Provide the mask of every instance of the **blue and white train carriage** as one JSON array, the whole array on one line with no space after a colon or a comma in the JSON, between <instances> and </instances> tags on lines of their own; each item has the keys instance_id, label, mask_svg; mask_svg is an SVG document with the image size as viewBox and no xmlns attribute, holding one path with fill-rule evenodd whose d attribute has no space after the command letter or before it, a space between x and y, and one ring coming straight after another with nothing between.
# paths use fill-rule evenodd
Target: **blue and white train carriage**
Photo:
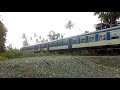
<instances>
[{"instance_id":1,"label":"blue and white train carriage","mask_svg":"<svg viewBox=\"0 0 120 90\"><path fill-rule=\"evenodd\" d=\"M120 47L120 26L116 26L118 27L114 27L101 30L89 33L79 35L66 38L62 38L62 39L55 40L48 42L47 42L40 44L31 46L31 48L25 47L21 48L22 51L27 51L25 50L31 51L35 51L33 52L38 51L59 51L72 50L76 50L84 48L90 48L94 49L105 48L115 48L119 49ZM27 48L29 49L24 49Z\"/></svg>"},{"instance_id":2,"label":"blue and white train carriage","mask_svg":"<svg viewBox=\"0 0 120 90\"><path fill-rule=\"evenodd\" d=\"M112 44L112 46L116 45L114 46L118 45L119 47L120 43L120 25L119 27L115 27L106 29L93 32L81 35L75 36L76 39L72 38L73 39L72 48L76 48L89 47L104 46L108 45L107 46L109 45L110 47Z\"/></svg>"}]
</instances>

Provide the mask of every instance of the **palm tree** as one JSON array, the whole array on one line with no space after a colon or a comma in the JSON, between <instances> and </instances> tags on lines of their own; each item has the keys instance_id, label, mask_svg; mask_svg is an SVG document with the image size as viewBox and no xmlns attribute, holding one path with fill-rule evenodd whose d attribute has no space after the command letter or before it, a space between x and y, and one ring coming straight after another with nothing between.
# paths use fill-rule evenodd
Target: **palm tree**
<instances>
[{"instance_id":1,"label":"palm tree","mask_svg":"<svg viewBox=\"0 0 120 90\"><path fill-rule=\"evenodd\" d=\"M85 33L89 33L89 31L85 31Z\"/></svg>"},{"instance_id":2,"label":"palm tree","mask_svg":"<svg viewBox=\"0 0 120 90\"><path fill-rule=\"evenodd\" d=\"M36 42L36 44L39 42L37 37Z\"/></svg>"},{"instance_id":3,"label":"palm tree","mask_svg":"<svg viewBox=\"0 0 120 90\"><path fill-rule=\"evenodd\" d=\"M38 37L37 36L36 32L35 34L34 32L34 38Z\"/></svg>"},{"instance_id":4,"label":"palm tree","mask_svg":"<svg viewBox=\"0 0 120 90\"><path fill-rule=\"evenodd\" d=\"M55 34L55 39L59 39L60 37L60 33L56 33L58 34Z\"/></svg>"},{"instance_id":5,"label":"palm tree","mask_svg":"<svg viewBox=\"0 0 120 90\"><path fill-rule=\"evenodd\" d=\"M54 40L55 38L55 31L51 30L48 35L47 35L50 40Z\"/></svg>"},{"instance_id":6,"label":"palm tree","mask_svg":"<svg viewBox=\"0 0 120 90\"><path fill-rule=\"evenodd\" d=\"M41 40L41 36L39 36L40 41Z\"/></svg>"},{"instance_id":7,"label":"palm tree","mask_svg":"<svg viewBox=\"0 0 120 90\"><path fill-rule=\"evenodd\" d=\"M31 42L32 41L32 37L30 37Z\"/></svg>"},{"instance_id":8,"label":"palm tree","mask_svg":"<svg viewBox=\"0 0 120 90\"><path fill-rule=\"evenodd\" d=\"M120 12L108 12L107 16L108 14L108 20L110 24L115 24L117 19L119 19L120 17Z\"/></svg>"},{"instance_id":9,"label":"palm tree","mask_svg":"<svg viewBox=\"0 0 120 90\"><path fill-rule=\"evenodd\" d=\"M73 25L70 19L65 27L67 28L65 29L70 29L70 37L71 35L71 27L73 27L74 23Z\"/></svg>"},{"instance_id":10,"label":"palm tree","mask_svg":"<svg viewBox=\"0 0 120 90\"><path fill-rule=\"evenodd\" d=\"M23 42L23 47L30 45L29 44L27 39L25 37L25 40Z\"/></svg>"},{"instance_id":11,"label":"palm tree","mask_svg":"<svg viewBox=\"0 0 120 90\"><path fill-rule=\"evenodd\" d=\"M105 23L109 24L111 26L116 23L116 20L120 18L120 12L94 12L94 15L98 15L98 18L101 18L101 25L102 25L102 21ZM100 27L102 28L102 26Z\"/></svg>"},{"instance_id":12,"label":"palm tree","mask_svg":"<svg viewBox=\"0 0 120 90\"><path fill-rule=\"evenodd\" d=\"M43 44L45 41L44 37L41 41Z\"/></svg>"},{"instance_id":13,"label":"palm tree","mask_svg":"<svg viewBox=\"0 0 120 90\"><path fill-rule=\"evenodd\" d=\"M48 36L49 40L53 40L58 39L62 36L61 35L60 33L55 33L55 31L51 30L47 36Z\"/></svg>"},{"instance_id":14,"label":"palm tree","mask_svg":"<svg viewBox=\"0 0 120 90\"><path fill-rule=\"evenodd\" d=\"M26 39L27 38L25 33L23 33L22 36L23 39Z\"/></svg>"}]
</instances>

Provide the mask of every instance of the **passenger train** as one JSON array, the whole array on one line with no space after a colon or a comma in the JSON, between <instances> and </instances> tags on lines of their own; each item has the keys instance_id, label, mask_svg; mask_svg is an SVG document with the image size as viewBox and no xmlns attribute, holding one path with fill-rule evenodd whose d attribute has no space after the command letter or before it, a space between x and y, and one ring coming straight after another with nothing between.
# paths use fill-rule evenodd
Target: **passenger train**
<instances>
[{"instance_id":1,"label":"passenger train","mask_svg":"<svg viewBox=\"0 0 120 90\"><path fill-rule=\"evenodd\" d=\"M66 38L59 39L47 42L41 43L42 44L33 45L25 47L23 47L19 50L24 51L38 52L45 51L49 51L47 52L56 51L60 52L67 51L72 51L84 49L92 51L94 51L99 54L99 53L114 52L112 51L119 53L120 53L120 26L117 26L109 28L96 31L88 33L84 33L84 34L74 36Z\"/></svg>"}]
</instances>

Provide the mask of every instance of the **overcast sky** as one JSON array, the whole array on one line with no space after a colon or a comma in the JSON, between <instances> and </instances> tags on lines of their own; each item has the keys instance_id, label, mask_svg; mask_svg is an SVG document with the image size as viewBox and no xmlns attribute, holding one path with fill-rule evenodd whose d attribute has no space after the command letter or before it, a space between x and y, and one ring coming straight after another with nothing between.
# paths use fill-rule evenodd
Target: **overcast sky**
<instances>
[{"instance_id":1,"label":"overcast sky","mask_svg":"<svg viewBox=\"0 0 120 90\"><path fill-rule=\"evenodd\" d=\"M48 35L50 30L54 30L57 34L58 33L64 34L64 37L66 37L70 36L70 30L65 28L65 26L70 19L74 25L74 28L71 29L71 36L77 35L83 33L81 32L90 31L95 31L94 24L96 24L100 22L100 19L99 21L98 16L94 16L94 13L92 12L0 12L0 15L2 15L3 21L3 22L6 26L8 30L7 35L7 40L6 45L10 45L8 44L12 43L14 49L15 47L19 49L21 46L22 48L22 43L23 39L21 37L22 33L24 33L26 34L29 40L27 41L29 41L30 44L33 44L35 41L30 42L29 39L31 35L33 38L34 33L35 33L39 36L41 36L46 39L47 39L47 35Z\"/></svg>"}]
</instances>

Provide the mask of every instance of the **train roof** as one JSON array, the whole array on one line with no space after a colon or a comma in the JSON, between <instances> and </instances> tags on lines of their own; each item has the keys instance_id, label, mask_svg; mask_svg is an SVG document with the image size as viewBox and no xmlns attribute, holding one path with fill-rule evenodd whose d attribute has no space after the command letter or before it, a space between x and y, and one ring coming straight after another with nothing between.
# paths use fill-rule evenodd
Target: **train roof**
<instances>
[{"instance_id":1,"label":"train roof","mask_svg":"<svg viewBox=\"0 0 120 90\"><path fill-rule=\"evenodd\" d=\"M82 36L92 34L102 32L108 31L120 28L120 26L115 26L117 27L113 27L100 30L87 33L81 34L75 36L71 36L73 37ZM69 36L69 38L70 38L70 37Z\"/></svg>"},{"instance_id":2,"label":"train roof","mask_svg":"<svg viewBox=\"0 0 120 90\"><path fill-rule=\"evenodd\" d=\"M69 37L63 38L62 39L66 39L77 37L87 35L96 33L103 32L116 29L120 28L120 26L115 26L117 27L113 27L100 30L87 33L85 33L73 36ZM58 39L56 40L62 40L60 39Z\"/></svg>"}]
</instances>

